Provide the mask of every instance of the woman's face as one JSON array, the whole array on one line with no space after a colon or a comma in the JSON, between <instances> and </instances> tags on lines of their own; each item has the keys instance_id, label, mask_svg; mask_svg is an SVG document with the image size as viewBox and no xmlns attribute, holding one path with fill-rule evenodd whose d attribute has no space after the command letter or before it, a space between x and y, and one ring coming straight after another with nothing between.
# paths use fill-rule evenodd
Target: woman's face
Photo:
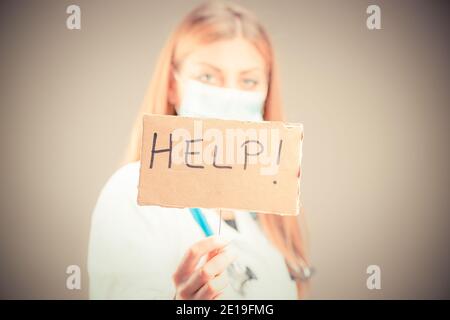
<instances>
[{"instance_id":1,"label":"woman's face","mask_svg":"<svg viewBox=\"0 0 450 320\"><path fill-rule=\"evenodd\" d=\"M186 56L179 67L177 81L173 81L169 94L170 103L178 107L183 97L184 79L190 79L214 86L249 91L258 91L266 93L268 88L268 72L265 61L263 57L253 44L241 37L237 37L232 39L216 41L199 47Z\"/></svg>"}]
</instances>

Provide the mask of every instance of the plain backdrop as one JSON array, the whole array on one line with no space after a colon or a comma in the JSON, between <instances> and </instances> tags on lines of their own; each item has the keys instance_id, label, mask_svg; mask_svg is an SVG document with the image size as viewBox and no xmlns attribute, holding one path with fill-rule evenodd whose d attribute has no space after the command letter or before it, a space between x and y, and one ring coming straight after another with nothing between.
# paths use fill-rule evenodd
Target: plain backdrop
<instances>
[{"instance_id":1,"label":"plain backdrop","mask_svg":"<svg viewBox=\"0 0 450 320\"><path fill-rule=\"evenodd\" d=\"M375 299L382 298L450 298L449 211L449 136L449 2L427 1L275 1L245 0L240 2L255 12L267 28L274 43L281 71L283 98L288 122L303 122L305 129L302 187L302 197L309 225L313 263L317 270L313 283L313 298ZM187 12L200 2L183 0L153 1L10 1L0 3L1 158L0 229L0 298L60 298L75 299L88 297L88 279L86 263L91 214L100 191L109 177L118 167L128 142L131 128L154 68L156 58L169 33ZM66 290L66 266L79 265L82 271L82 290ZM377 4L381 7L382 30L368 30L366 26L368 4ZM81 6L81 30L67 30L66 9L71 3ZM368 290L366 268L373 264L380 265L382 290Z\"/></svg>"}]
</instances>

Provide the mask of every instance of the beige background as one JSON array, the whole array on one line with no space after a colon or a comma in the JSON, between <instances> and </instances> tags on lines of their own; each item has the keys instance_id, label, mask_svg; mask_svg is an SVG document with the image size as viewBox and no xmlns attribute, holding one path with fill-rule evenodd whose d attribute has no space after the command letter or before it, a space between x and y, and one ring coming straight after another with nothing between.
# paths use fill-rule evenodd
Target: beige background
<instances>
[{"instance_id":1,"label":"beige background","mask_svg":"<svg viewBox=\"0 0 450 320\"><path fill-rule=\"evenodd\" d=\"M269 1L253 0L242 2L255 11L267 27L275 44L281 69L287 120L304 123L305 129L303 179L303 195L310 226L313 261L318 270L314 280L313 298L450 298L449 274L449 137L449 54L448 33L449 5L444 2L385 1ZM127 143L130 129L154 67L155 59L170 30L199 1L2 1L0 5L1 122L0 275L0 298L88 298L88 280L85 268L91 212L102 186L117 167ZM81 265L83 273L82 291L65 290L65 268L71 264ZM82 8L82 31L68 31L65 25L66 7L74 2ZM366 7L374 2L382 8L382 30L370 31L365 27ZM369 291L366 287L366 266L378 264L382 271L382 291Z\"/></svg>"}]
</instances>

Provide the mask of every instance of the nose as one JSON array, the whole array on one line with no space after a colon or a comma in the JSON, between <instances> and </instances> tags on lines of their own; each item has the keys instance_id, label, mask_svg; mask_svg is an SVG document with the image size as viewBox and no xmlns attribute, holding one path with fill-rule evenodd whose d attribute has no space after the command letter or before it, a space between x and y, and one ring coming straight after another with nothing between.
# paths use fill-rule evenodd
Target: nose
<instances>
[{"instance_id":1,"label":"nose","mask_svg":"<svg viewBox=\"0 0 450 320\"><path fill-rule=\"evenodd\" d=\"M240 89L239 84L239 80L238 75L231 74L227 74L224 80L223 87L227 88L236 89Z\"/></svg>"}]
</instances>

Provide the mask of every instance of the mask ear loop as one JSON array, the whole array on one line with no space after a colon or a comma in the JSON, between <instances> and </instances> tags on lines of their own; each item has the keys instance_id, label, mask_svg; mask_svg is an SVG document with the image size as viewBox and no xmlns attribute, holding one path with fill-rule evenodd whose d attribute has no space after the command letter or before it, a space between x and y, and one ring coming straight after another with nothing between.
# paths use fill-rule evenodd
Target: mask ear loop
<instances>
[{"instance_id":1,"label":"mask ear loop","mask_svg":"<svg viewBox=\"0 0 450 320\"><path fill-rule=\"evenodd\" d=\"M172 62L171 65L172 72L173 76L176 81L180 81L181 83L183 77L181 76L179 72L178 67L175 63Z\"/></svg>"},{"instance_id":2,"label":"mask ear loop","mask_svg":"<svg viewBox=\"0 0 450 320\"><path fill-rule=\"evenodd\" d=\"M179 83L180 82L182 81L182 78L180 74L179 73L177 66L173 63L171 63L171 71L173 78L174 81ZM172 102L170 102L172 106L175 111L175 112L178 116L178 112L174 103Z\"/></svg>"},{"instance_id":3,"label":"mask ear loop","mask_svg":"<svg viewBox=\"0 0 450 320\"><path fill-rule=\"evenodd\" d=\"M181 76L178 71L174 69L173 73L174 79L177 81L181 81L181 79L182 81Z\"/></svg>"}]
</instances>

